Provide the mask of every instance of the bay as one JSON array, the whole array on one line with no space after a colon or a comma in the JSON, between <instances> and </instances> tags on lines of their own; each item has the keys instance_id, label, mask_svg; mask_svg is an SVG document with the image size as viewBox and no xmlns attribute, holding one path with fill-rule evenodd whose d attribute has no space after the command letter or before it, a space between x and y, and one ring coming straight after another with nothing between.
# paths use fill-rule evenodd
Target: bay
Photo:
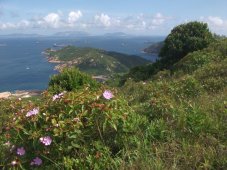
<instances>
[{"instance_id":1,"label":"bay","mask_svg":"<svg viewBox=\"0 0 227 170\"><path fill-rule=\"evenodd\" d=\"M42 90L46 89L49 81L50 76L58 73L54 69L55 64L48 63L45 57L42 53L45 49L49 48L53 48L54 44L74 45L80 47L90 47L103 49L109 51L114 51L129 54L137 55L152 61L156 61L157 55L155 54L153 55L144 53L141 51L151 43L156 42L162 40L162 37L118 37L92 36L87 37L71 38L47 37L25 38L0 38L0 92L6 91L25 90Z\"/></svg>"}]
</instances>

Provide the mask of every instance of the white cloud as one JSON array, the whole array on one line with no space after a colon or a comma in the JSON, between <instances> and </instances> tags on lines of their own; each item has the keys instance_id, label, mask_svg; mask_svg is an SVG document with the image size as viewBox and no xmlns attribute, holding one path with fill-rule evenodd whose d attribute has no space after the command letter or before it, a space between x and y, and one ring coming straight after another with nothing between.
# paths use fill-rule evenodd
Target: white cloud
<instances>
[{"instance_id":1,"label":"white cloud","mask_svg":"<svg viewBox=\"0 0 227 170\"><path fill-rule=\"evenodd\" d=\"M17 28L26 28L30 26L30 22L26 20L24 20L20 21L17 25Z\"/></svg>"},{"instance_id":2,"label":"white cloud","mask_svg":"<svg viewBox=\"0 0 227 170\"><path fill-rule=\"evenodd\" d=\"M219 18L221 17L216 17L210 16L209 15L208 20L212 25L217 26L223 26L224 22L223 19Z\"/></svg>"},{"instance_id":3,"label":"white cloud","mask_svg":"<svg viewBox=\"0 0 227 170\"><path fill-rule=\"evenodd\" d=\"M86 16L86 19L82 20L83 14L80 10L75 10L73 11L69 11L69 13L65 14L62 11L52 12L43 16L39 15L33 16L29 19L25 19L17 22L7 23L0 23L0 29L23 29L27 28L32 29L32 28L41 29L76 29L81 30L79 29L85 30L83 29L92 30L98 30L104 28L109 31L127 31L131 32L135 31L142 32L156 31L160 31L168 29L168 21L173 18L166 16L161 13L157 13L152 15L148 14L139 13L138 15L131 15L123 17L115 16L111 16L105 13L101 13L96 15L91 16Z\"/></svg>"},{"instance_id":4,"label":"white cloud","mask_svg":"<svg viewBox=\"0 0 227 170\"><path fill-rule=\"evenodd\" d=\"M106 14L102 13L101 15L96 15L95 17L95 21L102 24L103 26L108 27L111 25L111 18Z\"/></svg>"},{"instance_id":5,"label":"white cloud","mask_svg":"<svg viewBox=\"0 0 227 170\"><path fill-rule=\"evenodd\" d=\"M43 26L47 25L45 26L47 26L55 28L58 28L60 24L60 16L56 13L51 13L47 15L42 19L44 20L38 23L42 24L46 24L44 25Z\"/></svg>"},{"instance_id":6,"label":"white cloud","mask_svg":"<svg viewBox=\"0 0 227 170\"><path fill-rule=\"evenodd\" d=\"M0 30L4 30L16 28L16 25L12 23L0 23Z\"/></svg>"},{"instance_id":7,"label":"white cloud","mask_svg":"<svg viewBox=\"0 0 227 170\"><path fill-rule=\"evenodd\" d=\"M152 20L152 24L158 26L163 24L163 23L169 18L164 16L160 13L156 13L158 14L155 14Z\"/></svg>"},{"instance_id":8,"label":"white cloud","mask_svg":"<svg viewBox=\"0 0 227 170\"><path fill-rule=\"evenodd\" d=\"M200 21L204 22L208 24L210 29L214 32L218 34L227 34L227 20L217 16L210 16L206 17L202 16L204 17L200 17Z\"/></svg>"},{"instance_id":9,"label":"white cloud","mask_svg":"<svg viewBox=\"0 0 227 170\"><path fill-rule=\"evenodd\" d=\"M77 20L83 16L82 12L79 10L77 11L71 11L68 16L68 23L70 24L74 24Z\"/></svg>"}]
</instances>

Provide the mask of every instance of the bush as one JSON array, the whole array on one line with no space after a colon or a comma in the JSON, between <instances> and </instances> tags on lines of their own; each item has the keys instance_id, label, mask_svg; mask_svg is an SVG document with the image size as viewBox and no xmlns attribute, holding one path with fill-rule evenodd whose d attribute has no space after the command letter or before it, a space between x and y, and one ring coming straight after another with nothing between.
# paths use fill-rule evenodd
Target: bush
<instances>
[{"instance_id":1,"label":"bush","mask_svg":"<svg viewBox=\"0 0 227 170\"><path fill-rule=\"evenodd\" d=\"M204 23L196 22L188 22L190 23L183 24L178 26L174 28L165 40L164 45L161 50L159 54L160 57L170 66L174 63L178 61L189 53L195 51L200 50L208 46L214 39L211 33L208 28L208 25Z\"/></svg>"},{"instance_id":2,"label":"bush","mask_svg":"<svg viewBox=\"0 0 227 170\"><path fill-rule=\"evenodd\" d=\"M79 71L77 68L73 68L69 69L64 69L60 74L52 76L50 80L48 90L55 94L65 91L73 91L81 89L85 86L90 87L90 89L97 89L99 86L98 82L97 82L88 75Z\"/></svg>"}]
</instances>

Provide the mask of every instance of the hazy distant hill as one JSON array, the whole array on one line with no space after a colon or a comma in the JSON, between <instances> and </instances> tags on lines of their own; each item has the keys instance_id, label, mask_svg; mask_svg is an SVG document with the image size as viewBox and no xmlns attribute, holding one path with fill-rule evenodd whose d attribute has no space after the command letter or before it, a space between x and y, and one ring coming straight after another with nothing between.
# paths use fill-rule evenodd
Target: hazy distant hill
<instances>
[{"instance_id":1,"label":"hazy distant hill","mask_svg":"<svg viewBox=\"0 0 227 170\"><path fill-rule=\"evenodd\" d=\"M80 31L67 31L63 32L58 32L52 35L54 36L57 37L55 36L60 37L80 37L89 36L90 34L86 32Z\"/></svg>"},{"instance_id":2,"label":"hazy distant hill","mask_svg":"<svg viewBox=\"0 0 227 170\"><path fill-rule=\"evenodd\" d=\"M0 39L1 37L4 38L27 38L40 37L44 37L44 35L36 34L28 34L14 33L14 34L0 35Z\"/></svg>"},{"instance_id":3,"label":"hazy distant hill","mask_svg":"<svg viewBox=\"0 0 227 170\"><path fill-rule=\"evenodd\" d=\"M108 33L104 34L104 36L115 37L124 37L133 36L122 32L114 32L112 33Z\"/></svg>"},{"instance_id":4,"label":"hazy distant hill","mask_svg":"<svg viewBox=\"0 0 227 170\"><path fill-rule=\"evenodd\" d=\"M155 43L144 49L144 52L151 54L156 53L156 54L159 53L164 43L163 41L161 42Z\"/></svg>"},{"instance_id":5,"label":"hazy distant hill","mask_svg":"<svg viewBox=\"0 0 227 170\"><path fill-rule=\"evenodd\" d=\"M127 72L130 68L148 63L150 62L138 56L128 55L124 54L115 52L108 52L103 50L91 48L81 48L72 46L68 46L56 51L50 50L50 49L46 51L49 57L49 61L55 61L53 62L61 61L62 67L72 66L75 65L81 70L94 75L98 75L100 74L105 75L109 75L113 73L120 73Z\"/></svg>"}]
</instances>

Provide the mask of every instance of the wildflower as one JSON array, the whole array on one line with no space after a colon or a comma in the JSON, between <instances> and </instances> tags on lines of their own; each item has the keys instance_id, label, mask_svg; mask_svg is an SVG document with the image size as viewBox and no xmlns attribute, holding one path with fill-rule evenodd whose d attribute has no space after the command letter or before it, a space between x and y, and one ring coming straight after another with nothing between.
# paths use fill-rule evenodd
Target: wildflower
<instances>
[{"instance_id":1,"label":"wildflower","mask_svg":"<svg viewBox=\"0 0 227 170\"><path fill-rule=\"evenodd\" d=\"M55 100L60 98L65 94L63 93L59 93L61 94L57 94L53 96L52 100L55 101Z\"/></svg>"},{"instance_id":2,"label":"wildflower","mask_svg":"<svg viewBox=\"0 0 227 170\"><path fill-rule=\"evenodd\" d=\"M28 112L27 111L26 117L31 117L29 116L37 115L39 113L39 109L38 108L34 108L34 109Z\"/></svg>"},{"instance_id":3,"label":"wildflower","mask_svg":"<svg viewBox=\"0 0 227 170\"><path fill-rule=\"evenodd\" d=\"M25 150L24 147L20 147L22 148L17 148L17 154L21 156L23 156L25 154Z\"/></svg>"},{"instance_id":4,"label":"wildflower","mask_svg":"<svg viewBox=\"0 0 227 170\"><path fill-rule=\"evenodd\" d=\"M13 160L11 163L11 165L15 166L17 163L17 161Z\"/></svg>"},{"instance_id":5,"label":"wildflower","mask_svg":"<svg viewBox=\"0 0 227 170\"><path fill-rule=\"evenodd\" d=\"M80 119L78 118L74 118L73 121L76 122L80 122Z\"/></svg>"},{"instance_id":6,"label":"wildflower","mask_svg":"<svg viewBox=\"0 0 227 170\"><path fill-rule=\"evenodd\" d=\"M44 137L42 137L39 139L41 143L42 143L46 146L50 145L52 143L52 139L48 136Z\"/></svg>"},{"instance_id":7,"label":"wildflower","mask_svg":"<svg viewBox=\"0 0 227 170\"><path fill-rule=\"evenodd\" d=\"M15 145L12 145L10 149L10 152L13 152L15 148Z\"/></svg>"},{"instance_id":8,"label":"wildflower","mask_svg":"<svg viewBox=\"0 0 227 170\"><path fill-rule=\"evenodd\" d=\"M108 100L109 100L114 97L111 91L107 90L105 90L103 94L103 97Z\"/></svg>"},{"instance_id":9,"label":"wildflower","mask_svg":"<svg viewBox=\"0 0 227 170\"><path fill-rule=\"evenodd\" d=\"M4 146L10 147L11 144L8 140L5 144L4 142Z\"/></svg>"},{"instance_id":10,"label":"wildflower","mask_svg":"<svg viewBox=\"0 0 227 170\"><path fill-rule=\"evenodd\" d=\"M31 165L35 165L40 166L42 164L42 160L38 157L37 157L35 158L34 158L30 164Z\"/></svg>"}]
</instances>

